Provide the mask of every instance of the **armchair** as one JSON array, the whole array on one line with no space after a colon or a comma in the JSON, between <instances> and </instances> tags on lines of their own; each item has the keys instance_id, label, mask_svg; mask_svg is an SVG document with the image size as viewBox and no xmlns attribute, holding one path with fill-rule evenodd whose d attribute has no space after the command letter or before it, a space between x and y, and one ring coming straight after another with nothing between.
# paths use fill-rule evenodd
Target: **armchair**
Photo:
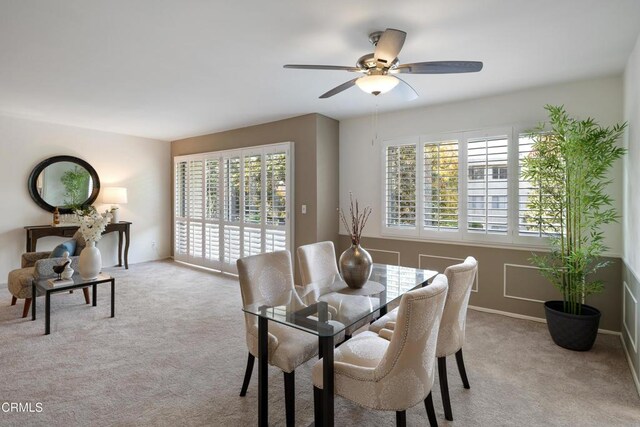
<instances>
[{"instance_id":1,"label":"armchair","mask_svg":"<svg viewBox=\"0 0 640 427\"><path fill-rule=\"evenodd\" d=\"M52 267L63 262L64 258L60 257L49 258L52 251L44 251L42 252L29 252L22 254L21 261L21 268L9 272L7 285L12 297L11 306L16 305L18 299L25 299L22 318L27 316L32 302L33 296L31 295L32 281L37 280L55 277ZM71 266L74 270L78 269L79 254L86 245L86 244L81 234L78 230L71 239L76 240L76 248L74 254L70 254ZM86 304L90 303L88 288L84 288L83 291Z\"/></svg>"}]
</instances>

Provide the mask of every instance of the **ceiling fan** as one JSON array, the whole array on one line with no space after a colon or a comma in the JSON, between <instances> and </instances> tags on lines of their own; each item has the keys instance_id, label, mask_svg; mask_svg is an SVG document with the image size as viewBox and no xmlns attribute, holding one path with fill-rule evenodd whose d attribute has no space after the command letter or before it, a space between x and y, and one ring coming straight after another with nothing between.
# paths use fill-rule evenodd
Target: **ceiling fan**
<instances>
[{"instance_id":1,"label":"ceiling fan","mask_svg":"<svg viewBox=\"0 0 640 427\"><path fill-rule=\"evenodd\" d=\"M325 65L306 65L286 64L283 68L322 70L335 70L361 73L363 76L352 79L322 94L319 98L323 99L331 97L355 85L364 91L376 96L398 87L406 98L413 99L418 97L417 92L405 81L397 76L397 74L439 74L479 72L483 66L483 62L471 61L437 61L403 64L399 64L398 55L403 46L406 36L406 32L400 30L388 28L384 32L380 31L371 33L369 37L370 42L375 46L374 52L360 57L356 63L356 67Z\"/></svg>"}]
</instances>

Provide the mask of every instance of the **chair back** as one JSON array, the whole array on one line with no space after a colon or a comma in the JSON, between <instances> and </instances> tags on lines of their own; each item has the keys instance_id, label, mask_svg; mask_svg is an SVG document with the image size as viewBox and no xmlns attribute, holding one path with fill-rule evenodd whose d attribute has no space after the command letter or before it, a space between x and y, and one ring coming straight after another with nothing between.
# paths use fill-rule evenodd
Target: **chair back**
<instances>
[{"instance_id":1,"label":"chair back","mask_svg":"<svg viewBox=\"0 0 640 427\"><path fill-rule=\"evenodd\" d=\"M426 398L430 392L434 382L435 354L441 317L443 312L448 286L446 275L437 275L430 285L409 292L402 296L398 311L396 325L387 351L375 369L375 375L379 380L378 392L380 401L384 401L384 406L398 410L410 408Z\"/></svg>"},{"instance_id":2,"label":"chair back","mask_svg":"<svg viewBox=\"0 0 640 427\"><path fill-rule=\"evenodd\" d=\"M257 304L271 306L292 305L295 310L304 306L295 292L290 252L285 250L257 255L239 259L236 261L240 285L243 307L245 308ZM245 312L246 340L249 351L254 356L258 354L257 344L258 330L257 316ZM277 347L277 340L273 334L269 333L269 346L270 352Z\"/></svg>"},{"instance_id":3,"label":"chair back","mask_svg":"<svg viewBox=\"0 0 640 427\"><path fill-rule=\"evenodd\" d=\"M338 269L334 245L332 241L324 241L298 247L297 251L297 255L301 274L302 284L305 285L331 277L339 273Z\"/></svg>"},{"instance_id":4,"label":"chair back","mask_svg":"<svg viewBox=\"0 0 640 427\"><path fill-rule=\"evenodd\" d=\"M441 322L436 355L438 357L445 357L455 353L463 347L465 339L465 333L466 317L469 299L472 286L477 274L477 262L474 257L468 256L463 263L447 267L444 273L448 279L449 289Z\"/></svg>"},{"instance_id":5,"label":"chair back","mask_svg":"<svg viewBox=\"0 0 640 427\"><path fill-rule=\"evenodd\" d=\"M287 305L290 301L291 293L294 289L293 275L290 252L286 250L260 254L236 260L243 304L243 308L259 302L269 306Z\"/></svg>"}]
</instances>

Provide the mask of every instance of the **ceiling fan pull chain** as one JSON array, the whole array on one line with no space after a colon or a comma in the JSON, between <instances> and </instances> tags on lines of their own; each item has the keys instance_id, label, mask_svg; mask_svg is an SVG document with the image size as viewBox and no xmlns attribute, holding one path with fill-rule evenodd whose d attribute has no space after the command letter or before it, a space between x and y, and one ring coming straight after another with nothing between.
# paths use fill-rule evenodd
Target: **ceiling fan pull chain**
<instances>
[{"instance_id":1,"label":"ceiling fan pull chain","mask_svg":"<svg viewBox=\"0 0 640 427\"><path fill-rule=\"evenodd\" d=\"M378 109L378 102L376 102L372 114L372 126L373 130L372 135L373 136L371 142L372 148L376 142L378 141L378 116L379 118Z\"/></svg>"}]
</instances>

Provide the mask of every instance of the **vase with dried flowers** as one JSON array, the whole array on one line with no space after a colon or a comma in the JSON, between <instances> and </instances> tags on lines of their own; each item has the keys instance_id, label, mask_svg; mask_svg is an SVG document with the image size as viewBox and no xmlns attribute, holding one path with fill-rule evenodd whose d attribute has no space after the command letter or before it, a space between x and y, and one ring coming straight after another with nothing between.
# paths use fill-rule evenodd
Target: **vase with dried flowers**
<instances>
[{"instance_id":1,"label":"vase with dried flowers","mask_svg":"<svg viewBox=\"0 0 640 427\"><path fill-rule=\"evenodd\" d=\"M370 277L372 269L372 259L369 253L360 246L361 235L364 228L371 213L371 208L367 206L361 212L357 198L354 203L353 195L350 192L350 224L341 208L339 211L339 215L343 224L350 235L352 246L341 254L339 261L340 272L343 279L350 288L359 289L363 287Z\"/></svg>"},{"instance_id":2,"label":"vase with dried flowers","mask_svg":"<svg viewBox=\"0 0 640 427\"><path fill-rule=\"evenodd\" d=\"M105 229L111 218L111 214L101 215L93 209L87 212L76 211L80 225L80 231L86 242L86 247L81 251L78 263L78 267L81 278L85 280L91 280L96 278L101 271L102 263L100 251L96 246L96 242L100 240Z\"/></svg>"}]
</instances>

